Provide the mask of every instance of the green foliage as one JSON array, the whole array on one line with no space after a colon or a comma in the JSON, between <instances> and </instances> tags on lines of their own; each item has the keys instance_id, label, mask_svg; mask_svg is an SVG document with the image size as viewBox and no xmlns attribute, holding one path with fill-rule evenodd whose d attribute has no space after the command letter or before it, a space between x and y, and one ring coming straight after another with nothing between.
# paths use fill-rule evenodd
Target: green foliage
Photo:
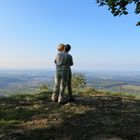
<instances>
[{"instance_id":1,"label":"green foliage","mask_svg":"<svg viewBox=\"0 0 140 140\"><path fill-rule=\"evenodd\" d=\"M35 100L34 97L34 95L32 94L14 94L9 97L11 100L11 101L24 102L30 102Z\"/></svg>"},{"instance_id":2,"label":"green foliage","mask_svg":"<svg viewBox=\"0 0 140 140\"><path fill-rule=\"evenodd\" d=\"M52 94L52 91L41 91L40 93L26 94L14 94L8 97L7 96L7 100L12 102L13 104L14 102L21 103L26 103L24 102L28 103L31 103L32 101L32 103L39 100L46 100L48 97L49 96ZM6 100L6 98L3 99ZM1 98L0 102L2 100Z\"/></svg>"},{"instance_id":3,"label":"green foliage","mask_svg":"<svg viewBox=\"0 0 140 140\"><path fill-rule=\"evenodd\" d=\"M92 93L96 93L97 91L93 88L89 87L85 87L83 91L85 91L83 92L87 94L90 93L88 94Z\"/></svg>"},{"instance_id":4,"label":"green foliage","mask_svg":"<svg viewBox=\"0 0 140 140\"><path fill-rule=\"evenodd\" d=\"M44 84L40 86L40 91L41 91L45 92L43 91L47 92L49 89L48 85L46 84Z\"/></svg>"},{"instance_id":5,"label":"green foliage","mask_svg":"<svg viewBox=\"0 0 140 140\"><path fill-rule=\"evenodd\" d=\"M45 92L47 91L42 91L38 94L34 96L36 97L33 97L37 99L35 100L45 100L49 98L52 94L52 93L51 89L50 91Z\"/></svg>"},{"instance_id":6,"label":"green foliage","mask_svg":"<svg viewBox=\"0 0 140 140\"><path fill-rule=\"evenodd\" d=\"M140 14L140 0L96 0L100 7L101 6L106 6L108 7L108 11L109 9L113 15L116 16L127 15L128 13L128 11L127 6L131 4L132 6L132 3L135 7L134 13L139 14ZM138 22L137 25L138 27L140 24L140 22Z\"/></svg>"},{"instance_id":7,"label":"green foliage","mask_svg":"<svg viewBox=\"0 0 140 140\"><path fill-rule=\"evenodd\" d=\"M13 128L15 127L21 123L21 121L17 120L6 120L2 119L1 121L0 119L0 128L6 128L4 129Z\"/></svg>"},{"instance_id":8,"label":"green foliage","mask_svg":"<svg viewBox=\"0 0 140 140\"><path fill-rule=\"evenodd\" d=\"M87 87L86 86L86 78L84 74L80 73L74 73L72 77L72 87L75 89L79 89Z\"/></svg>"}]
</instances>

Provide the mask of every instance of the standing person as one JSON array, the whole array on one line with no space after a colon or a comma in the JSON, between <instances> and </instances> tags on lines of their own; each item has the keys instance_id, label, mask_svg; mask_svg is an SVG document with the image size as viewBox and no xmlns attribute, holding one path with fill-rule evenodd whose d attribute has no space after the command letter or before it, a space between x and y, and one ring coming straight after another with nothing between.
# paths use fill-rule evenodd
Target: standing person
<instances>
[{"instance_id":1,"label":"standing person","mask_svg":"<svg viewBox=\"0 0 140 140\"><path fill-rule=\"evenodd\" d=\"M67 45L66 43L64 51L65 53L65 59L66 63L65 61L67 73L67 84L69 99L69 101L75 101L75 100L72 93L72 88L71 84L72 76L71 67L69 67L73 65L73 58L69 53L70 49L71 51L71 47L68 43Z\"/></svg>"},{"instance_id":2,"label":"standing person","mask_svg":"<svg viewBox=\"0 0 140 140\"><path fill-rule=\"evenodd\" d=\"M69 101L74 101L74 98L72 94L71 79L72 73L71 75L71 70L70 66L74 65L73 64L73 59L71 55L69 53L70 49L71 51L71 47L68 43L65 47L63 44L60 44L58 47L59 54L58 52L57 56L55 60L56 66L56 68L55 83L53 92L52 97L52 101L58 101L58 103L62 103L62 104L66 102L65 98L64 100L64 93L66 85L68 89L69 98Z\"/></svg>"},{"instance_id":3,"label":"standing person","mask_svg":"<svg viewBox=\"0 0 140 140\"><path fill-rule=\"evenodd\" d=\"M64 72L64 70L62 66L64 62L63 61L64 55L64 51L63 53L65 46L64 44L60 44L58 47L58 51L59 53L57 55L55 59L56 69L55 79L55 83L52 96L51 100L57 102L57 100L60 104L62 102L64 90L65 90L66 82L66 72Z\"/></svg>"}]
</instances>

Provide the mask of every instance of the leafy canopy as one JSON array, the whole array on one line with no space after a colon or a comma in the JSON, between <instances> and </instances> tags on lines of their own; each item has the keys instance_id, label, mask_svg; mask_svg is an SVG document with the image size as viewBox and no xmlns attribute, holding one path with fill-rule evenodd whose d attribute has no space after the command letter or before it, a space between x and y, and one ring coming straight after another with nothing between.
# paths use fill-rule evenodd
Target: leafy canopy
<instances>
[{"instance_id":1,"label":"leafy canopy","mask_svg":"<svg viewBox=\"0 0 140 140\"><path fill-rule=\"evenodd\" d=\"M100 7L101 6L106 6L108 7L108 11L109 9L113 15L116 16L127 15L129 12L127 8L127 7L129 4L133 4L135 7L134 13L136 14L140 14L140 0L96 0ZM137 24L138 27L140 24L140 20Z\"/></svg>"}]
</instances>

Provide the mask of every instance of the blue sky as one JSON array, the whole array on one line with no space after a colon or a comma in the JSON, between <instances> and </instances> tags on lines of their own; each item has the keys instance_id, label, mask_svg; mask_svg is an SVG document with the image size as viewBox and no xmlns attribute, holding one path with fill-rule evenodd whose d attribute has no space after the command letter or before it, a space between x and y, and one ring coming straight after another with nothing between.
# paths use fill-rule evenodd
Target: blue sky
<instances>
[{"instance_id":1,"label":"blue sky","mask_svg":"<svg viewBox=\"0 0 140 140\"><path fill-rule=\"evenodd\" d=\"M0 68L32 69L42 69L40 68L54 69L55 67L53 62L55 56L57 52L56 48L59 43L67 43L71 44L72 48L71 53L73 56L75 64L72 69L81 70L79 69L90 70L140 70L140 54L139 56L140 48L139 42L140 32L140 27L134 26L139 19L139 17L132 13L133 7L129 7L131 13L127 16L117 17L113 17L111 13L104 7L98 7L94 0L25 0L0 0Z\"/></svg>"}]
</instances>

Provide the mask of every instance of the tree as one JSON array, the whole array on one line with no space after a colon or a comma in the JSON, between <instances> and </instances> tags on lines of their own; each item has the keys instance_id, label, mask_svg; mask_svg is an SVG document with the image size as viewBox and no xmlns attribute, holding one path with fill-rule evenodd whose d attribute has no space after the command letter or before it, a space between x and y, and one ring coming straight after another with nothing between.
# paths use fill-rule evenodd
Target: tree
<instances>
[{"instance_id":1,"label":"tree","mask_svg":"<svg viewBox=\"0 0 140 140\"><path fill-rule=\"evenodd\" d=\"M99 6L106 6L108 7L108 11L109 9L113 15L116 16L127 15L129 13L128 8L127 10L128 5L133 4L135 6L134 13L136 14L140 14L140 0L96 0ZM135 25L140 26L140 21Z\"/></svg>"},{"instance_id":2,"label":"tree","mask_svg":"<svg viewBox=\"0 0 140 140\"><path fill-rule=\"evenodd\" d=\"M76 89L79 89L87 87L86 86L86 78L84 74L80 73L74 73L72 76L72 87Z\"/></svg>"}]
</instances>

